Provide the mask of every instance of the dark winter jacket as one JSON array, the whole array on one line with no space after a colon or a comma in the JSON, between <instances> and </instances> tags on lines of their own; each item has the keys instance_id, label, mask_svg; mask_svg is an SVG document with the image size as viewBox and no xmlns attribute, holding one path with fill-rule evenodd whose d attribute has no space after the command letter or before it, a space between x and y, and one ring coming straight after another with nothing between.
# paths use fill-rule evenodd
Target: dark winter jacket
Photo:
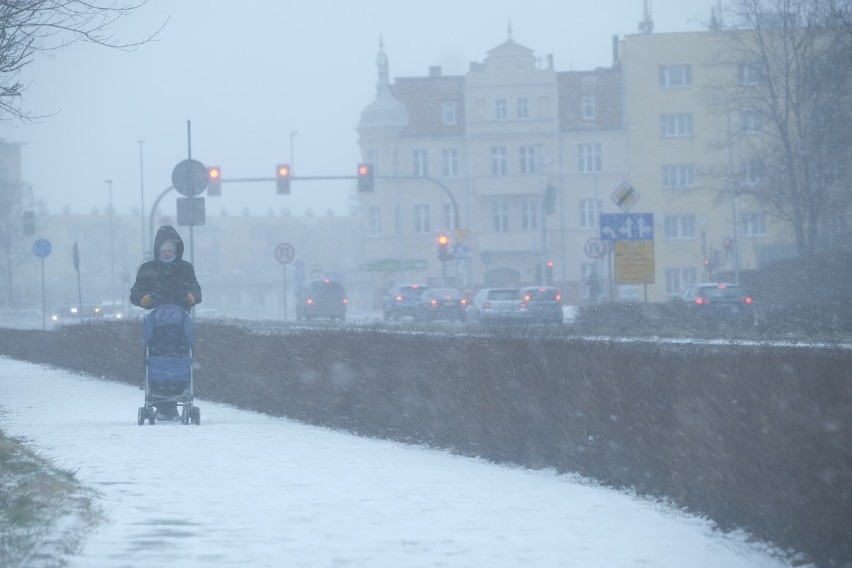
<instances>
[{"instance_id":1,"label":"dark winter jacket","mask_svg":"<svg viewBox=\"0 0 852 568\"><path fill-rule=\"evenodd\" d=\"M202 298L200 285L197 281L192 263L182 260L184 249L183 241L173 226L161 226L157 233L154 242L154 260L147 261L140 266L136 279L130 293L130 302L135 305L140 306L142 297L149 294L153 299L153 304L148 309L167 304L177 304L188 310L191 306L187 303L187 294L192 293L196 304L201 302ZM161 246L169 238L176 242L175 260L169 263L158 260Z\"/></svg>"}]
</instances>

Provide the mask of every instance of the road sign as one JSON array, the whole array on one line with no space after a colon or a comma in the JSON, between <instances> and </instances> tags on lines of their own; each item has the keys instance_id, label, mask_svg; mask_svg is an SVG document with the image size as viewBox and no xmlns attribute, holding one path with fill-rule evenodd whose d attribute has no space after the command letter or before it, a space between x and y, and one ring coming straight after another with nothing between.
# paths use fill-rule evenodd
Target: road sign
<instances>
[{"instance_id":1,"label":"road sign","mask_svg":"<svg viewBox=\"0 0 852 568\"><path fill-rule=\"evenodd\" d=\"M48 240L44 239L39 239L34 242L33 247L33 253L38 257L43 259L50 255L52 248L51 244Z\"/></svg>"},{"instance_id":2,"label":"road sign","mask_svg":"<svg viewBox=\"0 0 852 568\"><path fill-rule=\"evenodd\" d=\"M625 214L601 214L600 219L600 239L604 241L654 241L653 224L653 213L627 213Z\"/></svg>"},{"instance_id":3,"label":"road sign","mask_svg":"<svg viewBox=\"0 0 852 568\"><path fill-rule=\"evenodd\" d=\"M277 261L283 264L288 264L293 260L295 252L293 246L288 243L281 243L276 247L275 252L275 257Z\"/></svg>"},{"instance_id":4,"label":"road sign","mask_svg":"<svg viewBox=\"0 0 852 568\"><path fill-rule=\"evenodd\" d=\"M177 220L179 226L192 226L205 225L206 221L205 198L190 198L179 198L176 200L177 210Z\"/></svg>"},{"instance_id":5,"label":"road sign","mask_svg":"<svg viewBox=\"0 0 852 568\"><path fill-rule=\"evenodd\" d=\"M611 198L621 210L627 213L639 199L640 195L630 183L624 180L614 191L611 195Z\"/></svg>"},{"instance_id":6,"label":"road sign","mask_svg":"<svg viewBox=\"0 0 852 568\"><path fill-rule=\"evenodd\" d=\"M588 257L596 259L602 257L606 251L606 247L604 243L601 239L595 238L591 238L586 241L584 248L584 252Z\"/></svg>"},{"instance_id":7,"label":"road sign","mask_svg":"<svg viewBox=\"0 0 852 568\"><path fill-rule=\"evenodd\" d=\"M631 242L615 242L615 260L614 264L616 284L651 284L655 282L655 266L654 243L647 241L635 241Z\"/></svg>"},{"instance_id":8,"label":"road sign","mask_svg":"<svg viewBox=\"0 0 852 568\"><path fill-rule=\"evenodd\" d=\"M203 192L207 187L209 180L208 171L205 165L198 160L188 159L180 162L174 167L172 174L172 184L177 191L186 197L193 197Z\"/></svg>"}]
</instances>

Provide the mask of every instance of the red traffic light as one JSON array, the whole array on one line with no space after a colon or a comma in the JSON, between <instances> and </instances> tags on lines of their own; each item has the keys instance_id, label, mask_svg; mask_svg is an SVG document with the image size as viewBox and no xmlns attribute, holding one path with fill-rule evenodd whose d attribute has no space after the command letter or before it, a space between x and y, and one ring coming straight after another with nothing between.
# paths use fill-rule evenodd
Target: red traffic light
<instances>
[{"instance_id":1,"label":"red traffic light","mask_svg":"<svg viewBox=\"0 0 852 568\"><path fill-rule=\"evenodd\" d=\"M216 196L221 196L221 168L218 166L210 166L207 169L208 175L207 197Z\"/></svg>"},{"instance_id":2,"label":"red traffic light","mask_svg":"<svg viewBox=\"0 0 852 568\"><path fill-rule=\"evenodd\" d=\"M546 267L549 268L553 268L554 266L554 261L550 260L549 259L546 263Z\"/></svg>"},{"instance_id":3,"label":"red traffic light","mask_svg":"<svg viewBox=\"0 0 852 568\"><path fill-rule=\"evenodd\" d=\"M276 167L276 180L277 194L289 194L290 192L291 168L289 164L278 164Z\"/></svg>"},{"instance_id":4,"label":"red traffic light","mask_svg":"<svg viewBox=\"0 0 852 568\"><path fill-rule=\"evenodd\" d=\"M373 171L372 165L370 164L360 163L357 168L358 188L358 192L371 192L374 190Z\"/></svg>"}]
</instances>

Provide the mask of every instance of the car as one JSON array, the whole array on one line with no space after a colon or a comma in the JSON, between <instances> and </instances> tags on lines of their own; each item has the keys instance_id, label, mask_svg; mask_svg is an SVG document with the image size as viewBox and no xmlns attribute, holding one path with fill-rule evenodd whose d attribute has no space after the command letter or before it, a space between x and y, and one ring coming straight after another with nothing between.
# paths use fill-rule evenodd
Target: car
<instances>
[{"instance_id":1,"label":"car","mask_svg":"<svg viewBox=\"0 0 852 568\"><path fill-rule=\"evenodd\" d=\"M740 284L725 282L703 282L691 285L685 289L680 298L680 303L687 313L687 317L697 318L706 322L750 325L755 323L754 300Z\"/></svg>"},{"instance_id":2,"label":"car","mask_svg":"<svg viewBox=\"0 0 852 568\"><path fill-rule=\"evenodd\" d=\"M467 303L461 292L455 289L447 288L431 288L420 294L418 309L416 310L414 318L419 321L449 320L451 321L456 320L464 322L466 318L465 308Z\"/></svg>"},{"instance_id":3,"label":"car","mask_svg":"<svg viewBox=\"0 0 852 568\"><path fill-rule=\"evenodd\" d=\"M425 285L413 283L399 285L392 287L383 299L383 303L382 307L384 320L395 320L405 317L414 317L418 311L420 296L429 288Z\"/></svg>"},{"instance_id":4,"label":"car","mask_svg":"<svg viewBox=\"0 0 852 568\"><path fill-rule=\"evenodd\" d=\"M553 287L543 286L521 287L519 294L521 299L520 308L521 319L529 323L556 323L561 324L563 320L563 296L559 290Z\"/></svg>"},{"instance_id":5,"label":"car","mask_svg":"<svg viewBox=\"0 0 852 568\"><path fill-rule=\"evenodd\" d=\"M466 308L467 320L473 323L502 322L518 322L521 316L520 311L521 302L519 289L513 288L486 288L480 290L474 295L473 299Z\"/></svg>"},{"instance_id":6,"label":"car","mask_svg":"<svg viewBox=\"0 0 852 568\"><path fill-rule=\"evenodd\" d=\"M348 300L343 286L340 282L327 278L309 283L297 291L296 320L310 320L316 318L324 318L345 320Z\"/></svg>"},{"instance_id":7,"label":"car","mask_svg":"<svg viewBox=\"0 0 852 568\"><path fill-rule=\"evenodd\" d=\"M94 305L85 305L81 308L77 305L57 306L48 313L49 320L61 325L72 324L89 321L97 321L103 319L100 306Z\"/></svg>"}]
</instances>

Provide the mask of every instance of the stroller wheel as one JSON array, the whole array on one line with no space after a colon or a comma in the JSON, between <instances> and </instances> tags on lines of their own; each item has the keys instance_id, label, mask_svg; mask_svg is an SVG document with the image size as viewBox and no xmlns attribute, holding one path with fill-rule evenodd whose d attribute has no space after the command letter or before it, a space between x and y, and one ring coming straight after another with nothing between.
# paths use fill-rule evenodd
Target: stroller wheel
<instances>
[{"instance_id":1,"label":"stroller wheel","mask_svg":"<svg viewBox=\"0 0 852 568\"><path fill-rule=\"evenodd\" d=\"M184 405L181 410L180 421L182 424L187 425L189 422L190 412L187 411L188 407L191 411L191 406L187 405Z\"/></svg>"},{"instance_id":2,"label":"stroller wheel","mask_svg":"<svg viewBox=\"0 0 852 568\"><path fill-rule=\"evenodd\" d=\"M140 426L144 424L145 418L145 411L144 407L140 407L138 410L137 421Z\"/></svg>"},{"instance_id":3,"label":"stroller wheel","mask_svg":"<svg viewBox=\"0 0 852 568\"><path fill-rule=\"evenodd\" d=\"M192 407L191 410L190 417L192 422L196 425L200 425L200 408L196 407Z\"/></svg>"}]
</instances>

